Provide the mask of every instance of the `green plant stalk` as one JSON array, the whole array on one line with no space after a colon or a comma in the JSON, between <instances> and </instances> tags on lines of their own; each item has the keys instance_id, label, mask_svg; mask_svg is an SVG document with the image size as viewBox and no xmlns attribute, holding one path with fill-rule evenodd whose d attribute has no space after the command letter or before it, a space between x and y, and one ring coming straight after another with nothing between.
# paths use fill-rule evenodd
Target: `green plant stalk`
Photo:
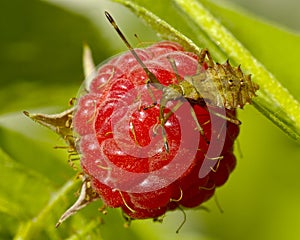
<instances>
[{"instance_id":1,"label":"green plant stalk","mask_svg":"<svg viewBox=\"0 0 300 240\"><path fill-rule=\"evenodd\" d=\"M278 81L271 73L267 71L263 65L257 61L245 47L224 27L218 21L202 4L195 0L174 0L179 7L182 13L192 21L195 25L199 27L198 35L202 34L205 39L203 31L212 39L210 40L219 46L210 50L218 61L225 53L232 61L241 64L244 69L252 74L255 82L259 84L260 88L258 92L258 97L254 98L254 106L281 129L291 137L296 140L300 141L300 104ZM130 1L122 0L113 0L122 4L127 7L144 20L165 39L174 40L183 45L187 50L191 50L197 53L199 49L193 41L164 21L146 9Z\"/></svg>"},{"instance_id":2,"label":"green plant stalk","mask_svg":"<svg viewBox=\"0 0 300 240\"><path fill-rule=\"evenodd\" d=\"M264 66L255 59L248 50L243 47L241 43L206 10L204 6L197 1L193 0L175 0L175 1L185 14L210 36L213 41L219 43L220 48L232 59L236 62L240 63L248 71L252 73L255 81L260 85L260 89L258 93L258 97L254 99L254 103L255 107L293 138L296 140L300 140L300 104L276 79L271 73L266 70Z\"/></svg>"},{"instance_id":3,"label":"green plant stalk","mask_svg":"<svg viewBox=\"0 0 300 240\"><path fill-rule=\"evenodd\" d=\"M58 192L54 193L49 202L36 218L33 219L25 223L20 226L18 231L14 238L14 240L29 240L34 239L36 234L41 231L42 228L45 227L45 222L49 215L51 215L51 211L61 204L61 200L66 197L66 194L77 186L79 181L77 180L73 180L73 179L66 182L66 183Z\"/></svg>"}]
</instances>

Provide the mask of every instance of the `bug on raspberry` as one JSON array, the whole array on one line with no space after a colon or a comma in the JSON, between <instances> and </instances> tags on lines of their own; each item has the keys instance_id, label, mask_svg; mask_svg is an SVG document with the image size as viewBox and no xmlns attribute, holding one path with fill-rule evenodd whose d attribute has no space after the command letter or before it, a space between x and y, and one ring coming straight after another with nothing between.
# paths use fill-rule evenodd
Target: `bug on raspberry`
<instances>
[{"instance_id":1,"label":"bug on raspberry","mask_svg":"<svg viewBox=\"0 0 300 240\"><path fill-rule=\"evenodd\" d=\"M162 130L164 141L164 145L167 152L169 151L168 141L166 135L164 127L165 123L172 112L164 116L164 111L167 101L179 99L183 97L187 99L196 101L203 100L210 105L222 108L223 107L229 110L239 108L243 108L245 104L251 103L251 99L256 96L255 92L259 89L259 86L251 80L251 75L245 75L239 66L235 68L232 67L227 59L225 64L214 63L212 57L207 49L202 49L199 56L199 68L196 74L192 76L188 76L183 79L177 74L179 80L179 84L171 84L168 86L162 88L156 77L147 67L143 62L129 43L111 15L105 10L105 15L120 37L126 45L139 64L141 65L149 78L146 82L157 85L155 86L163 89L163 95L160 102L160 113L159 118ZM235 124L239 125L240 121L235 118L215 113L220 117L225 119ZM197 127L204 137L203 129L198 122L193 110L191 113L197 123ZM175 72L177 73L176 64L170 57L170 61ZM181 103L179 103L176 108L180 107Z\"/></svg>"}]
</instances>

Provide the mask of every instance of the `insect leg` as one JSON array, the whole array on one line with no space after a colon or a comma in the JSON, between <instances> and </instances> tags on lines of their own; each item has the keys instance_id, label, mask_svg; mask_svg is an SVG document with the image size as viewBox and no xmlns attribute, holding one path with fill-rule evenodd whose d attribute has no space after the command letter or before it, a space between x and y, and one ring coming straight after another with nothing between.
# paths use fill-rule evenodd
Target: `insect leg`
<instances>
[{"instance_id":1,"label":"insect leg","mask_svg":"<svg viewBox=\"0 0 300 240\"><path fill-rule=\"evenodd\" d=\"M173 70L174 70L176 77L177 81L180 82L182 81L181 77L179 76L175 61L174 59L168 56L167 58L169 61L171 65Z\"/></svg>"},{"instance_id":2,"label":"insect leg","mask_svg":"<svg viewBox=\"0 0 300 240\"><path fill-rule=\"evenodd\" d=\"M205 49L202 49L199 56L199 60L198 60L201 65L204 63L205 59L206 55L207 56L210 66L212 67L214 66L214 62L208 50L209 49L203 48Z\"/></svg>"},{"instance_id":3,"label":"insect leg","mask_svg":"<svg viewBox=\"0 0 300 240\"><path fill-rule=\"evenodd\" d=\"M171 111L164 115L164 110L168 101L171 100L180 99L181 96L182 98L182 93L178 92L178 89L176 90L173 85L173 88L169 86L169 89L168 87L163 89L163 93L162 97L160 101L160 114L159 118L162 129L162 133L164 142L164 146L167 152L169 152L169 147L168 143L164 126L167 121L173 113L177 111L183 103L184 102L179 101L171 110ZM177 67L174 59L170 57L167 57L173 69L178 83L182 82L182 80L179 74L178 73Z\"/></svg>"},{"instance_id":4,"label":"insect leg","mask_svg":"<svg viewBox=\"0 0 300 240\"><path fill-rule=\"evenodd\" d=\"M191 109L191 114L197 126L197 128L201 134L203 137L204 135L204 131L200 124L199 123L196 115L193 109Z\"/></svg>"},{"instance_id":5,"label":"insect leg","mask_svg":"<svg viewBox=\"0 0 300 240\"><path fill-rule=\"evenodd\" d=\"M163 110L160 114L161 123L165 124L166 122L171 116L175 112L180 108L183 103L184 102L179 102L171 109L170 113L169 111L166 115L163 114ZM163 109L164 111L165 106Z\"/></svg>"},{"instance_id":6,"label":"insect leg","mask_svg":"<svg viewBox=\"0 0 300 240\"><path fill-rule=\"evenodd\" d=\"M146 110L153 107L157 105L157 101L153 92L151 88L150 87L150 81L147 81L146 85L148 93L152 101L152 104L143 108L145 110Z\"/></svg>"},{"instance_id":7,"label":"insect leg","mask_svg":"<svg viewBox=\"0 0 300 240\"><path fill-rule=\"evenodd\" d=\"M204 130L200 124L195 113L193 109L191 107L190 111L191 109L191 114L197 126L197 128L201 135L204 139L207 144L209 144L210 141L208 140L204 134Z\"/></svg>"},{"instance_id":8,"label":"insect leg","mask_svg":"<svg viewBox=\"0 0 300 240\"><path fill-rule=\"evenodd\" d=\"M165 116L164 111L166 105L169 100L168 98L164 97L164 94L160 102L160 114L159 119L162 129L162 133L164 144L164 146L167 152L169 153L169 145L167 139L165 128L164 126L167 121L172 115L175 112L180 108L183 103L184 102L179 101Z\"/></svg>"},{"instance_id":9,"label":"insect leg","mask_svg":"<svg viewBox=\"0 0 300 240\"><path fill-rule=\"evenodd\" d=\"M210 110L210 112L214 114L214 115L223 119L232 123L236 125L240 125L241 123L241 121L240 121L234 117L232 116L228 116L218 113L214 111ZM228 115L230 115L229 113Z\"/></svg>"}]
</instances>

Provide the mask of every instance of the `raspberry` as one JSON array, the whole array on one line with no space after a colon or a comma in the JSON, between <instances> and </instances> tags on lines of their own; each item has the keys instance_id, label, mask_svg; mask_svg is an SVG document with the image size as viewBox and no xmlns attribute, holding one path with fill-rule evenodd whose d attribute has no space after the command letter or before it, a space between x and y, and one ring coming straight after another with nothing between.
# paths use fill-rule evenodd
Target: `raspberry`
<instances>
[{"instance_id":1,"label":"raspberry","mask_svg":"<svg viewBox=\"0 0 300 240\"><path fill-rule=\"evenodd\" d=\"M91 181L93 190L100 195L105 205L114 208L120 207L132 219L157 218L169 210L173 210L181 206L191 208L196 207L209 199L213 195L216 188L224 184L235 167L236 160L233 154L233 145L239 131L238 126L218 116L224 113L231 117L237 116L234 110L223 110L218 107L208 106L203 100L184 99L169 101L164 111L165 116L168 116L164 125L165 134L169 147L169 152L164 148L162 127L159 122L160 104L163 88L150 84L146 84L148 77L145 71L132 54L128 52L114 58L99 68L97 75L91 83L87 94L79 98L76 112L73 119L74 129L79 138L79 151L81 155L81 165L84 172ZM163 86L177 84L183 77L196 75L198 68L198 55L185 51L178 43L163 41L143 49L137 49L136 52L146 66ZM191 113L193 109L198 122L203 129L203 134L198 131L196 122ZM201 66L202 71L207 70L207 62ZM183 103L179 109L174 109L179 101ZM171 61L175 62L176 69L172 66Z\"/></svg>"}]
</instances>

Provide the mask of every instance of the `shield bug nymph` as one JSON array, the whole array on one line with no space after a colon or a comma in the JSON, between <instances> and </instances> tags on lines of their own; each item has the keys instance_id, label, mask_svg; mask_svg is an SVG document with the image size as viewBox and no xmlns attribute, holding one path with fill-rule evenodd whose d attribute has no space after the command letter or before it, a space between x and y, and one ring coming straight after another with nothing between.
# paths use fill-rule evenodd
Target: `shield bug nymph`
<instances>
[{"instance_id":1,"label":"shield bug nymph","mask_svg":"<svg viewBox=\"0 0 300 240\"><path fill-rule=\"evenodd\" d=\"M253 97L255 97L259 86L251 80L251 75L244 74L239 66L237 67L232 67L228 60L223 64L215 63L207 49L202 49L198 57L198 69L196 74L190 76L178 77L179 81L178 84L171 84L167 86L160 85L159 82L155 76L147 67L127 40L112 17L108 12L104 12L107 18L118 34L131 52L134 57L144 70L148 77L147 83L155 85L155 87L159 88L164 92L160 101L160 114L159 118L163 133L165 150L169 151L168 143L164 129L164 125L172 113L172 111L165 115L164 110L168 102L172 100L177 100L183 97L184 98L190 101L204 101L206 105L233 110L239 108L243 108L245 104L250 104ZM215 113L218 116L225 119L239 126L240 122L237 118L222 115ZM171 58L169 60L175 72L177 73L176 64ZM202 135L204 134L201 125L197 124L198 128ZM179 102L176 107L177 108L181 107ZM197 123L196 116L194 118Z\"/></svg>"}]
</instances>

